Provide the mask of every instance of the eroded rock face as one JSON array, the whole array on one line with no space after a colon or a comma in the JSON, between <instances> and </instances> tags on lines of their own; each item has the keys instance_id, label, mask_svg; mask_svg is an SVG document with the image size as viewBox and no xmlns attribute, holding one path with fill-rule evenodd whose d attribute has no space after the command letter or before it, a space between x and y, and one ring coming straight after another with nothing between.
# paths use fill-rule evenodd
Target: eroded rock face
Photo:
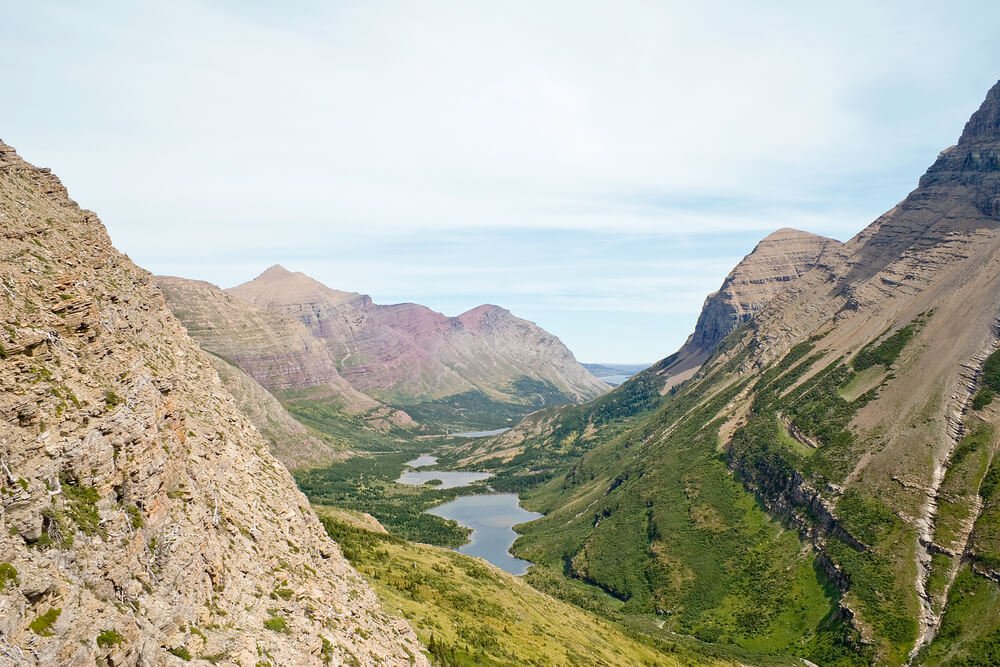
<instances>
[{"instance_id":1,"label":"eroded rock face","mask_svg":"<svg viewBox=\"0 0 1000 667\"><path fill-rule=\"evenodd\" d=\"M762 310L776 295L785 290L801 276L815 267L834 249L841 245L839 241L788 228L777 231L764 238L733 270L726 278L719 291L710 295L706 300L688 345L699 350L712 351L730 332Z\"/></svg>"},{"instance_id":2,"label":"eroded rock face","mask_svg":"<svg viewBox=\"0 0 1000 667\"><path fill-rule=\"evenodd\" d=\"M0 662L7 664L178 664L177 655L204 656L239 665L427 664L408 625L385 614L372 592L330 541L285 468L268 453L264 440L237 407L206 356L171 315L150 276L114 249L96 216L75 206L56 177L25 162L0 142L0 504L0 560L5 574L0 599Z\"/></svg>"},{"instance_id":3,"label":"eroded rock face","mask_svg":"<svg viewBox=\"0 0 1000 667\"><path fill-rule=\"evenodd\" d=\"M377 305L367 296L330 289L309 277L275 265L253 280L228 291L233 295L270 312L298 319L330 350L342 375L357 389L380 400L403 404L436 399L477 389L498 401L518 398L512 383L523 378L549 383L571 401L588 400L607 390L605 385L586 372L557 337L497 306L483 305L457 317L449 317L417 304Z\"/></svg>"}]
</instances>

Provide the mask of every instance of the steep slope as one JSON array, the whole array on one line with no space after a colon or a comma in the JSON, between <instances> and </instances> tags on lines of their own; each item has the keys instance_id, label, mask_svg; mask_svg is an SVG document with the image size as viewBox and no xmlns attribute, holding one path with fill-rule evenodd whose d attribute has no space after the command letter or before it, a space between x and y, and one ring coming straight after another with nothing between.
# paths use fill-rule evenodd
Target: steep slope
<instances>
[{"instance_id":1,"label":"steep slope","mask_svg":"<svg viewBox=\"0 0 1000 667\"><path fill-rule=\"evenodd\" d=\"M528 507L547 512L515 546L521 556L596 585L638 611L665 611L668 628L756 649L789 651L822 664L991 664L1000 643L1000 594L1000 529L997 450L999 410L985 390L1000 332L1000 83L968 123L957 145L943 152L907 198L841 247L826 247L815 267L780 289L746 326L735 330L691 378L664 398L612 416L578 461L529 495ZM534 438L552 451L573 443L597 422L598 407L640 382L638 377L572 420L533 415ZM803 544L771 519L796 529Z\"/></svg>"},{"instance_id":2,"label":"steep slope","mask_svg":"<svg viewBox=\"0 0 1000 667\"><path fill-rule=\"evenodd\" d=\"M502 467L504 475L522 479L500 481L518 489L527 481L523 472L531 469L531 479L536 481L553 468L575 458L622 428L623 422L656 406L659 402L658 395L691 378L731 332L749 321L777 296L791 289L799 278L832 256L841 244L835 240L787 228L768 235L734 267L719 289L706 298L693 332L678 351L629 379L614 391L583 407L558 407L529 416L509 432L491 439L468 443L451 454L450 460L458 465ZM552 442L560 443L553 452Z\"/></svg>"},{"instance_id":3,"label":"steep slope","mask_svg":"<svg viewBox=\"0 0 1000 667\"><path fill-rule=\"evenodd\" d=\"M511 667L530 665L617 667L623 665L736 665L737 661L708 657L700 652L701 646L679 646L676 637L659 638L625 631L618 624L544 594L521 579L485 562L449 549L407 542L386 534L376 522L363 524L340 513L329 515L319 507L324 524L343 546L352 563L368 578L388 607L402 610L441 664L469 664Z\"/></svg>"},{"instance_id":4,"label":"steep slope","mask_svg":"<svg viewBox=\"0 0 1000 667\"><path fill-rule=\"evenodd\" d=\"M306 423L316 426L324 435L324 440L295 438L290 444L280 444L271 436L281 432L287 436L295 430L292 418L270 402L266 413L249 402L241 401L241 406L270 441L273 449L292 468L328 463L363 440L378 439L396 428L412 428L416 425L406 413L388 407L355 389L338 372L329 350L297 319L260 309L206 282L160 276L155 279L174 314L203 348L234 369L221 373L224 382L238 400L260 395L252 385L254 381L283 402L288 409ZM312 406L318 402L323 406L319 414ZM234 370L239 369L251 378L240 377ZM277 430L279 420L284 425Z\"/></svg>"},{"instance_id":5,"label":"steep slope","mask_svg":"<svg viewBox=\"0 0 1000 667\"><path fill-rule=\"evenodd\" d=\"M233 664L427 664L409 627L383 613L375 597L326 535L285 468L268 454L264 441L234 404L205 355L170 314L149 275L115 250L96 216L76 207L55 175L27 164L11 148L0 142L0 387L0 463L2 467L0 530L0 664L176 664L192 655Z\"/></svg>"},{"instance_id":6,"label":"steep slope","mask_svg":"<svg viewBox=\"0 0 1000 667\"><path fill-rule=\"evenodd\" d=\"M570 352L556 337L496 306L482 305L457 317L448 317L417 304L376 305L367 296L333 290L306 276L275 265L252 281L228 290L233 295L270 312L299 319L315 338L324 342L343 377L358 390L377 399L402 408L419 421L426 423L495 427L546 405L581 401L598 396L607 388L578 364Z\"/></svg>"}]
</instances>

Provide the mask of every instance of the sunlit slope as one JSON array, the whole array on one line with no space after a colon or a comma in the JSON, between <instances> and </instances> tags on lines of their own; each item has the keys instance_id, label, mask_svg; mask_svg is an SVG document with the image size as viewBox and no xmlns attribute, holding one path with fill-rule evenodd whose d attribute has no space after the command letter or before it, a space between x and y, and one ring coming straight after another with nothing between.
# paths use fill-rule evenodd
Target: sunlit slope
<instances>
[{"instance_id":1,"label":"sunlit slope","mask_svg":"<svg viewBox=\"0 0 1000 667\"><path fill-rule=\"evenodd\" d=\"M589 438L583 453L528 495L528 507L549 513L516 544L517 552L555 571L595 584L638 611L660 612L677 631L763 650L786 650L823 664L903 664L923 645L928 660L976 655L997 636L954 620L969 603L964 591L993 590L998 579L995 507L992 497L997 409L984 398L990 356L997 346L1000 289L1000 90L997 86L969 122L958 144L942 153L909 197L775 296L723 344L695 375L660 399L601 425L595 415L602 402L535 421L521 448L557 452ZM978 599L995 616L992 593Z\"/></svg>"},{"instance_id":2,"label":"sunlit slope","mask_svg":"<svg viewBox=\"0 0 1000 667\"><path fill-rule=\"evenodd\" d=\"M318 508L325 525L354 565L370 580L387 608L407 616L438 665L496 665L519 667L523 665L608 666L631 665L720 665L734 662L700 655L674 641L658 640L631 635L616 624L537 591L520 579L479 560L450 550L408 542L380 533L340 512L334 514Z\"/></svg>"}]
</instances>

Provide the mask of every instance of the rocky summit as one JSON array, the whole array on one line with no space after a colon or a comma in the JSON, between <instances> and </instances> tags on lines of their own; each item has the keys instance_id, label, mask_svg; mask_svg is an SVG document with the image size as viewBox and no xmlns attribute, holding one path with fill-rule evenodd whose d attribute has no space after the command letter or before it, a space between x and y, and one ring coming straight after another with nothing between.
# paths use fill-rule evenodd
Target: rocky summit
<instances>
[{"instance_id":1,"label":"rocky summit","mask_svg":"<svg viewBox=\"0 0 1000 667\"><path fill-rule=\"evenodd\" d=\"M268 453L265 442L222 385L213 364L170 313L150 276L113 248L97 216L76 206L54 174L27 164L8 145L0 144L0 521L0 664L177 664L190 658L239 665L428 664L408 624L386 614L363 579L352 569L326 534L286 469Z\"/></svg>"}]
</instances>

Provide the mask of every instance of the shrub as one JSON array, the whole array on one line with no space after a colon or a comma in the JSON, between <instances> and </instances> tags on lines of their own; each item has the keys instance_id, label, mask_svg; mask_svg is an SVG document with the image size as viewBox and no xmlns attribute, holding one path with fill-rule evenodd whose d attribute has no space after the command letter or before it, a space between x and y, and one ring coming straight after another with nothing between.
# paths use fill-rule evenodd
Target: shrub
<instances>
[{"instance_id":1,"label":"shrub","mask_svg":"<svg viewBox=\"0 0 1000 667\"><path fill-rule=\"evenodd\" d=\"M988 387L982 387L976 394L972 403L972 408L975 410L980 410L991 404L995 394L994 390Z\"/></svg>"},{"instance_id":2,"label":"shrub","mask_svg":"<svg viewBox=\"0 0 1000 667\"><path fill-rule=\"evenodd\" d=\"M121 643L125 639L116 631L112 629L103 631L97 636L96 641L98 646L103 648L113 646Z\"/></svg>"},{"instance_id":3,"label":"shrub","mask_svg":"<svg viewBox=\"0 0 1000 667\"><path fill-rule=\"evenodd\" d=\"M279 614L271 612L272 614L263 624L265 628L276 632L287 633L288 631L288 625L286 619Z\"/></svg>"},{"instance_id":4,"label":"shrub","mask_svg":"<svg viewBox=\"0 0 1000 667\"><path fill-rule=\"evenodd\" d=\"M29 628L34 634L45 637L51 637L54 633L52 628L61 613L61 608L52 608L43 614L37 617L29 624Z\"/></svg>"},{"instance_id":5,"label":"shrub","mask_svg":"<svg viewBox=\"0 0 1000 667\"><path fill-rule=\"evenodd\" d=\"M173 655L185 661L189 661L193 658L190 652L186 647L182 646L181 647L169 648L166 650Z\"/></svg>"}]
</instances>

